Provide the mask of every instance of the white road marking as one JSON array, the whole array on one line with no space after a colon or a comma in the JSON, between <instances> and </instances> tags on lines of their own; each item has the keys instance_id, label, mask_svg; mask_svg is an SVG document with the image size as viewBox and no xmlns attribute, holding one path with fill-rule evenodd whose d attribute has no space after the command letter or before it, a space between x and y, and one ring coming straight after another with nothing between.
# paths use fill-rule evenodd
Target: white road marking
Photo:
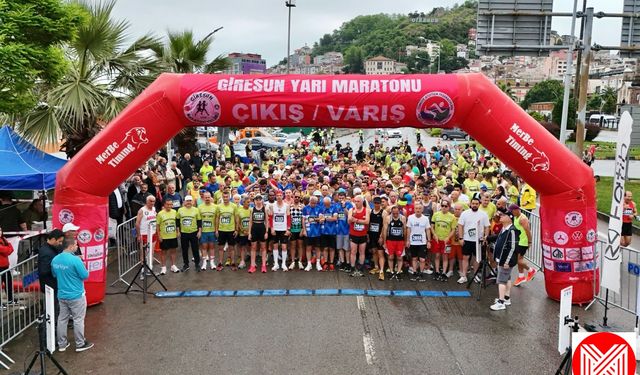
<instances>
[{"instance_id":1,"label":"white road marking","mask_svg":"<svg viewBox=\"0 0 640 375\"><path fill-rule=\"evenodd\" d=\"M363 343L366 361L368 365L373 365L376 358L374 341L370 333L367 321L366 320L365 304L363 296L357 296L357 305L363 319L363 325L364 329L363 338Z\"/></svg>"}]
</instances>

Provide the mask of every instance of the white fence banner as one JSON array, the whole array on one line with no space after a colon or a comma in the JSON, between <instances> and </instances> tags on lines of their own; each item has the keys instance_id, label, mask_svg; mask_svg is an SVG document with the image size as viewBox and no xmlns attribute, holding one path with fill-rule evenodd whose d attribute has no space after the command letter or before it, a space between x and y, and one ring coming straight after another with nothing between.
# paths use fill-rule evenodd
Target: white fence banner
<instances>
[{"instance_id":1,"label":"white fence banner","mask_svg":"<svg viewBox=\"0 0 640 375\"><path fill-rule=\"evenodd\" d=\"M621 267L622 259L620 249L620 240L622 225L623 204L625 188L625 183L627 164L627 159L630 143L633 120L631 116L628 112L624 112L621 117L618 129L618 137L616 149L615 165L613 181L613 187L612 200L608 231L608 239L607 244L604 249L602 286L616 293L620 293L620 287Z\"/></svg>"}]
</instances>

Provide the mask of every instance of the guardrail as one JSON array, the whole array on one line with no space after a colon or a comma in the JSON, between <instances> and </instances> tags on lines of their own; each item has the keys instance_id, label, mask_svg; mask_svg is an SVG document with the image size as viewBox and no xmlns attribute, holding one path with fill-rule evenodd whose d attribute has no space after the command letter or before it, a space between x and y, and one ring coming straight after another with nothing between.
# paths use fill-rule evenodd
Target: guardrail
<instances>
[{"instance_id":1,"label":"guardrail","mask_svg":"<svg viewBox=\"0 0 640 375\"><path fill-rule=\"evenodd\" d=\"M140 248L136 236L136 230L135 226L136 222L136 216L130 219L117 226L116 231L116 247L118 263L118 278L111 284L112 286L119 282L129 285L130 284L123 278L140 263Z\"/></svg>"},{"instance_id":2,"label":"guardrail","mask_svg":"<svg viewBox=\"0 0 640 375\"><path fill-rule=\"evenodd\" d=\"M42 301L43 295L40 291L37 264L37 255L33 255L8 269L0 272L1 289L0 294L0 355L5 358L0 358L0 365L8 370L9 366L5 362L15 363L12 359L3 352L3 348L12 340L37 322L37 318L43 313L44 309Z\"/></svg>"},{"instance_id":3,"label":"guardrail","mask_svg":"<svg viewBox=\"0 0 640 375\"><path fill-rule=\"evenodd\" d=\"M526 260L532 264L540 271L544 272L543 262L543 258L541 242L541 223L540 216L536 213L524 209L520 209L529 219L532 237L531 243L529 244L529 248L524 256Z\"/></svg>"}]
</instances>

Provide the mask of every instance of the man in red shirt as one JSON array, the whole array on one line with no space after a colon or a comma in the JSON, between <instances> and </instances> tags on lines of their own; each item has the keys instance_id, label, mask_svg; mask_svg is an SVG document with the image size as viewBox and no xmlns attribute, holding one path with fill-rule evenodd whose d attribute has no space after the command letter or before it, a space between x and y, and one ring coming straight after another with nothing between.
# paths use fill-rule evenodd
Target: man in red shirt
<instances>
[{"instance_id":1,"label":"man in red shirt","mask_svg":"<svg viewBox=\"0 0 640 375\"><path fill-rule=\"evenodd\" d=\"M636 206L633 200L631 191L626 191L625 193L623 205L622 230L621 235L620 246L625 247L630 246L632 239L632 226L633 220L637 214Z\"/></svg>"}]
</instances>

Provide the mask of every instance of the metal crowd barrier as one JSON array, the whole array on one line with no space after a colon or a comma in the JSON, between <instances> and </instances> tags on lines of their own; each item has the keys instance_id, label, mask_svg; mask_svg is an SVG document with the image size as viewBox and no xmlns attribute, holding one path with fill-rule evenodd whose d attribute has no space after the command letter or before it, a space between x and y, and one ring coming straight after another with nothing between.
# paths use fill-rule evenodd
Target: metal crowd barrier
<instances>
[{"instance_id":1,"label":"metal crowd barrier","mask_svg":"<svg viewBox=\"0 0 640 375\"><path fill-rule=\"evenodd\" d=\"M136 267L140 263L139 246L136 236L136 230L135 226L136 222L136 216L130 219L117 226L116 231L116 247L118 262L118 278L111 284L112 286L119 282L129 285L128 281L125 281L124 276Z\"/></svg>"},{"instance_id":2,"label":"metal crowd barrier","mask_svg":"<svg viewBox=\"0 0 640 375\"><path fill-rule=\"evenodd\" d=\"M3 348L12 340L37 322L37 318L44 312L42 300L43 296L39 288L39 279L37 265L37 255L33 255L17 264L11 268L0 272L1 289L0 294L0 365L8 370L9 366L5 362L16 363L3 352Z\"/></svg>"},{"instance_id":3,"label":"metal crowd barrier","mask_svg":"<svg viewBox=\"0 0 640 375\"><path fill-rule=\"evenodd\" d=\"M528 249L525 255L525 259L532 264L539 270L544 272L543 262L543 258L541 242L541 223L540 216L536 213L524 209L520 209L529 219L532 236L532 239Z\"/></svg>"}]
</instances>

